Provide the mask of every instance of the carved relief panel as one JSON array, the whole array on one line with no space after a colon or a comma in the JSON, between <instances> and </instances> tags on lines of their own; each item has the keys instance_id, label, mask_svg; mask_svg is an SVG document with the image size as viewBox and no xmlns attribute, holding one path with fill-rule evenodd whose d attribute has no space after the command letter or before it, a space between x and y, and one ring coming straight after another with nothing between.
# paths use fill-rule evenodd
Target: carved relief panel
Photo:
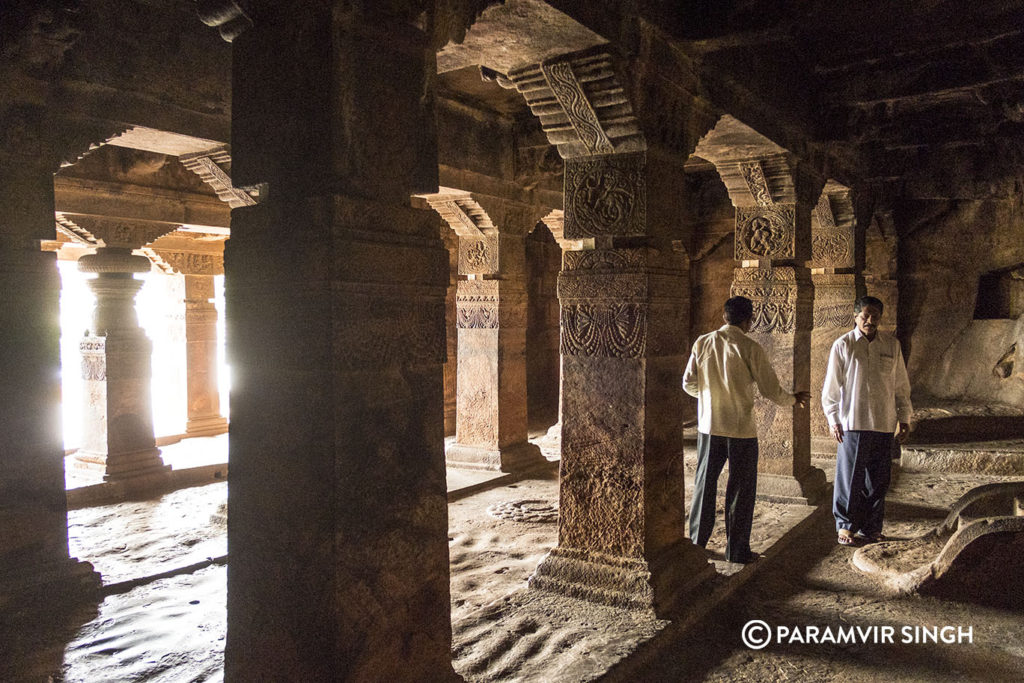
<instances>
[{"instance_id":1,"label":"carved relief panel","mask_svg":"<svg viewBox=\"0 0 1024 683\"><path fill-rule=\"evenodd\" d=\"M623 154L618 155L567 160L565 174L565 239L574 239L611 235L641 235L646 233L646 205L645 154Z\"/></svg>"},{"instance_id":2,"label":"carved relief panel","mask_svg":"<svg viewBox=\"0 0 1024 683\"><path fill-rule=\"evenodd\" d=\"M736 207L735 260L751 260L795 258L796 251L795 238L795 204L776 204L769 206L745 207Z\"/></svg>"},{"instance_id":3,"label":"carved relief panel","mask_svg":"<svg viewBox=\"0 0 1024 683\"><path fill-rule=\"evenodd\" d=\"M851 274L821 274L812 276L814 287L814 298L813 319L815 328L851 328L854 324L853 304L856 297L855 275Z\"/></svg>"},{"instance_id":4,"label":"carved relief panel","mask_svg":"<svg viewBox=\"0 0 1024 683\"><path fill-rule=\"evenodd\" d=\"M852 225L847 224L839 225L836 219L829 196L823 192L812 215L812 266L824 268L852 268L855 264Z\"/></svg>"}]
</instances>

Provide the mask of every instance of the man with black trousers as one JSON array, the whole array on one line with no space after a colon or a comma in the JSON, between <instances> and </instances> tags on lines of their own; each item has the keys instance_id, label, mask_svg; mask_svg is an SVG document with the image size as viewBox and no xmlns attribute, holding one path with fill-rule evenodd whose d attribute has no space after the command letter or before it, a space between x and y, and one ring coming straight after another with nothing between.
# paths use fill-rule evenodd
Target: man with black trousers
<instances>
[{"instance_id":1,"label":"man with black trousers","mask_svg":"<svg viewBox=\"0 0 1024 683\"><path fill-rule=\"evenodd\" d=\"M806 390L792 394L783 390L763 348L746 334L750 330L754 307L749 299L740 296L728 299L724 306L725 325L713 332L701 336L695 342L684 373L683 386L686 392L698 399L698 462L689 521L691 541L704 548L714 527L717 486L718 479L725 462L729 462L729 475L726 492L726 560L746 564L757 558L749 544L756 493L758 446L753 410L755 384L762 396L782 406L807 406L810 396Z\"/></svg>"},{"instance_id":2,"label":"man with black trousers","mask_svg":"<svg viewBox=\"0 0 1024 683\"><path fill-rule=\"evenodd\" d=\"M858 541L871 542L883 540L882 533L885 497L890 483L893 440L902 441L908 432L912 410L909 379L899 342L892 336L877 330L883 311L883 303L875 297L863 296L854 303L856 327L836 340L831 348L822 395L822 406L838 445L834 486L833 510L839 545L855 545Z\"/></svg>"}]
</instances>

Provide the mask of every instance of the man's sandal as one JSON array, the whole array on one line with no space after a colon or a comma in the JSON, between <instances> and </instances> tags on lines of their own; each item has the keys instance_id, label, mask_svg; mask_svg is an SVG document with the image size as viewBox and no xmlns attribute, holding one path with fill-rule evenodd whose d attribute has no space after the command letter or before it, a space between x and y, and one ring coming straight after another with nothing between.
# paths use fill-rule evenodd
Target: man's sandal
<instances>
[{"instance_id":1,"label":"man's sandal","mask_svg":"<svg viewBox=\"0 0 1024 683\"><path fill-rule=\"evenodd\" d=\"M838 533L837 541L839 545L848 546L852 546L856 544L855 540L848 530L842 528Z\"/></svg>"}]
</instances>

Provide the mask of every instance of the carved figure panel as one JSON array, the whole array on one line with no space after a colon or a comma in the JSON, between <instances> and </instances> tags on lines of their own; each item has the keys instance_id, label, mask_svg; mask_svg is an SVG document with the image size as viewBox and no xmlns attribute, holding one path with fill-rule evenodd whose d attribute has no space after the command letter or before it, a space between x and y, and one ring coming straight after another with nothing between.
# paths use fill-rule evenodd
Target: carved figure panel
<instances>
[{"instance_id":1,"label":"carved figure panel","mask_svg":"<svg viewBox=\"0 0 1024 683\"><path fill-rule=\"evenodd\" d=\"M573 239L607 235L643 235L646 231L646 199L645 158L642 153L572 160L566 161L565 188L565 238Z\"/></svg>"},{"instance_id":2,"label":"carved figure panel","mask_svg":"<svg viewBox=\"0 0 1024 683\"><path fill-rule=\"evenodd\" d=\"M771 207L737 207L736 215L735 260L745 260L775 258L795 258L795 207L791 205L775 205Z\"/></svg>"},{"instance_id":3,"label":"carved figure panel","mask_svg":"<svg viewBox=\"0 0 1024 683\"><path fill-rule=\"evenodd\" d=\"M647 329L647 305L632 303L615 303L610 304L584 304L563 306L561 313L561 354L571 356L591 356L625 358L641 358L646 351Z\"/></svg>"},{"instance_id":4,"label":"carved figure panel","mask_svg":"<svg viewBox=\"0 0 1024 683\"><path fill-rule=\"evenodd\" d=\"M492 238L483 237L478 239L466 238L460 238L459 255L459 273L466 274L496 273L498 269L498 246L496 240Z\"/></svg>"},{"instance_id":5,"label":"carved figure panel","mask_svg":"<svg viewBox=\"0 0 1024 683\"><path fill-rule=\"evenodd\" d=\"M223 254L188 252L181 252L158 249L155 252L166 264L179 273L190 275L219 275L224 273Z\"/></svg>"}]
</instances>

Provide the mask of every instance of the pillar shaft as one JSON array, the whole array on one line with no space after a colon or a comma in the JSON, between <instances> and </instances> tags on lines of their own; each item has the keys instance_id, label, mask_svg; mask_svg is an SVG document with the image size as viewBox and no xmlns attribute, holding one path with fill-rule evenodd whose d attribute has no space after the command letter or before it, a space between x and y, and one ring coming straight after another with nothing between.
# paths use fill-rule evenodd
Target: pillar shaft
<instances>
[{"instance_id":1,"label":"pillar shaft","mask_svg":"<svg viewBox=\"0 0 1024 683\"><path fill-rule=\"evenodd\" d=\"M433 102L434 53L424 35L393 4L351 3L334 9L319 3L280 3L261 15L256 25L234 41L233 176L236 185L269 184L269 195L259 205L235 209L224 258L230 355L233 373L229 508L228 633L224 660L226 680L452 680L446 491L443 445L444 298L449 266L435 214L409 208L410 194L437 191Z\"/></svg>"},{"instance_id":2,"label":"pillar shaft","mask_svg":"<svg viewBox=\"0 0 1024 683\"><path fill-rule=\"evenodd\" d=\"M154 484L169 472L155 444L151 389L152 367L152 344L139 325L134 306L135 298L143 283L131 275L149 269L149 261L144 257L131 255L128 249L102 247L95 254L82 257L79 261L80 270L97 273L97 277L87 282L97 298L90 331L80 343L84 392L83 401L83 443L75 455L76 464L102 469L105 480L132 480L137 484L152 479Z\"/></svg>"},{"instance_id":3,"label":"pillar shaft","mask_svg":"<svg viewBox=\"0 0 1024 683\"><path fill-rule=\"evenodd\" d=\"M459 281L457 288L458 378L456 441L446 449L449 465L507 471L519 471L545 464L538 447L528 442L528 416L526 352L527 295L525 279L525 244L523 234L497 234L472 239L460 238L460 270L473 279Z\"/></svg>"},{"instance_id":4,"label":"pillar shaft","mask_svg":"<svg viewBox=\"0 0 1024 683\"><path fill-rule=\"evenodd\" d=\"M214 294L214 279L212 275L185 274L185 318L187 381L187 413L186 434L190 436L211 436L227 431L227 419L221 414L218 376L218 345L217 330L218 312L212 301Z\"/></svg>"},{"instance_id":5,"label":"pillar shaft","mask_svg":"<svg viewBox=\"0 0 1024 683\"><path fill-rule=\"evenodd\" d=\"M658 215L647 203L669 201L668 197L646 195L647 155L625 154L566 161L565 240L584 240L596 248L565 252L558 287L561 315L561 422L560 518L558 546L541 562L530 585L611 604L667 612L678 606L680 595L705 579L712 571L701 553L683 535L685 512L681 418L683 401L679 378L687 349L687 276L680 253L673 252L669 240L649 237L648 215Z\"/></svg>"},{"instance_id":6,"label":"pillar shaft","mask_svg":"<svg viewBox=\"0 0 1024 683\"><path fill-rule=\"evenodd\" d=\"M54 254L39 252L39 240L53 237L53 182L51 169L39 168L35 153L22 157L12 150L0 149L0 262L0 327L4 332L4 349L0 356L0 612L13 613L15 603L42 600L44 605L57 596L78 596L99 586L99 578L88 563L80 563L69 557L62 429L60 414L59 292L60 284Z\"/></svg>"}]
</instances>

